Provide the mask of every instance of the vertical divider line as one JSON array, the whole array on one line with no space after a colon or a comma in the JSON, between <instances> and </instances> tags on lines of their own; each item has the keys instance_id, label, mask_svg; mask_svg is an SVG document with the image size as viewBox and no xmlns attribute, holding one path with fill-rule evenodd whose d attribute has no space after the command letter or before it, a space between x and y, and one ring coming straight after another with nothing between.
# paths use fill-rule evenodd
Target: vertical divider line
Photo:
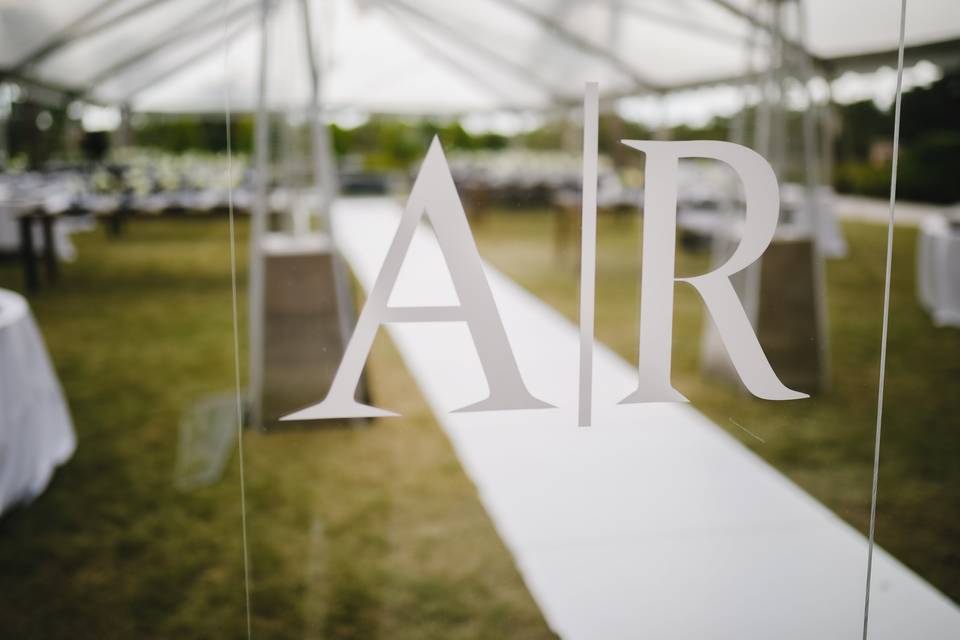
<instances>
[{"instance_id":1,"label":"vertical divider line","mask_svg":"<svg viewBox=\"0 0 960 640\"><path fill-rule=\"evenodd\" d=\"M896 91L895 96L894 128L892 150L892 159L886 252L885 275L881 337L880 364L877 405L874 455L869 526L867 566L864 603L863 640L868 639L868 630L875 533L882 423L890 300L890 285L892 270L895 212L900 130L906 11L907 0L901 0Z\"/></svg>"},{"instance_id":2,"label":"vertical divider line","mask_svg":"<svg viewBox=\"0 0 960 640\"><path fill-rule=\"evenodd\" d=\"M231 304L233 333L234 379L236 403L235 407L237 431L240 491L241 503L241 522L245 604L246 633L248 640L252 640L252 630L246 505L245 500L245 481L243 431L243 406L240 367L236 241L233 184L233 169L231 101L229 75L230 45L231 35L228 29L227 10L231 0L224 0L224 105L227 163L227 185L231 280Z\"/></svg>"},{"instance_id":3,"label":"vertical divider line","mask_svg":"<svg viewBox=\"0 0 960 640\"><path fill-rule=\"evenodd\" d=\"M598 166L598 131L599 109L598 82L588 82L585 86L583 113L583 160L580 277L580 352L578 426L583 427L590 426L592 421L593 351L595 320L596 246Z\"/></svg>"}]
</instances>

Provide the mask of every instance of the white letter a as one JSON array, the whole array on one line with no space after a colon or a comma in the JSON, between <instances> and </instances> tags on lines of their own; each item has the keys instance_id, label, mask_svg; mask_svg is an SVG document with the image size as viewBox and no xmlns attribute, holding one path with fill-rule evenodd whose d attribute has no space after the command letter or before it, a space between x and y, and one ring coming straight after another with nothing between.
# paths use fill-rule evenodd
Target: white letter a
<instances>
[{"instance_id":1,"label":"white letter a","mask_svg":"<svg viewBox=\"0 0 960 640\"><path fill-rule=\"evenodd\" d=\"M483 272L480 257L439 141L435 136L424 160L410 195L397 232L363 309L327 396L322 402L286 416L281 420L306 420L335 418L391 416L397 414L357 402L355 396L359 379L380 325L390 322L467 322L489 389L489 397L458 411L481 411L548 408L552 406L530 395L521 377L488 283ZM460 306L407 307L389 307L388 301L419 223L425 212L431 222L460 302Z\"/></svg>"}]
</instances>

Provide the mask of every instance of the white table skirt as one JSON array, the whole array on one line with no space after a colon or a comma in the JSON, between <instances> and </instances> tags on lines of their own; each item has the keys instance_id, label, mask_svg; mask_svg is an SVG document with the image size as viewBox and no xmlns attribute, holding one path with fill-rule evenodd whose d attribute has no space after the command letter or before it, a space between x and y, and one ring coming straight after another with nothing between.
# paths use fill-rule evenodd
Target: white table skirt
<instances>
[{"instance_id":1,"label":"white table skirt","mask_svg":"<svg viewBox=\"0 0 960 640\"><path fill-rule=\"evenodd\" d=\"M56 467L70 458L76 447L75 434L66 402L37 325L24 298L16 293L0 289L0 515L14 504L30 501L44 491Z\"/></svg>"},{"instance_id":2,"label":"white table skirt","mask_svg":"<svg viewBox=\"0 0 960 640\"><path fill-rule=\"evenodd\" d=\"M936 215L927 217L921 224L918 240L917 259L917 289L920 302L931 314L936 325L960 327L960 231L952 230L948 221L944 216Z\"/></svg>"}]
</instances>

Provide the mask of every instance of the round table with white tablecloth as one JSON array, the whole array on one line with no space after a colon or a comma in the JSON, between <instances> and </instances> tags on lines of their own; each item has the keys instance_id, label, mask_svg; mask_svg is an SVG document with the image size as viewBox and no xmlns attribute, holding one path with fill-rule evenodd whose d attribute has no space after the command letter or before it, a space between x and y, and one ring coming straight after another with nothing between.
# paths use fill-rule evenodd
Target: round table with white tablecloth
<instances>
[{"instance_id":1,"label":"round table with white tablecloth","mask_svg":"<svg viewBox=\"0 0 960 640\"><path fill-rule=\"evenodd\" d=\"M0 289L0 515L15 504L30 501L45 490L56 467L70 458L76 448L76 438L66 402L40 333L26 300L14 292Z\"/></svg>"},{"instance_id":2,"label":"round table with white tablecloth","mask_svg":"<svg viewBox=\"0 0 960 640\"><path fill-rule=\"evenodd\" d=\"M960 327L960 220L952 221L945 216L931 215L924 219L919 229L917 253L917 284L918 296L922 305L930 312L936 325Z\"/></svg>"}]
</instances>

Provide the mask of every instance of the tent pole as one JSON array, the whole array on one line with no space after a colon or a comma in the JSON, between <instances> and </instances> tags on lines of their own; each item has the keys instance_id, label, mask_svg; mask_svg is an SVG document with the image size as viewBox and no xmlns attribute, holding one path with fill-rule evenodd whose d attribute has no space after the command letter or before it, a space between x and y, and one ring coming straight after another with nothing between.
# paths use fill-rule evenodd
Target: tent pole
<instances>
[{"instance_id":1,"label":"tent pole","mask_svg":"<svg viewBox=\"0 0 960 640\"><path fill-rule=\"evenodd\" d=\"M332 205L338 194L339 188L335 159L327 127L323 121L322 106L322 70L318 60L310 9L309 0L301 0L307 60L310 72L311 92L309 116L312 136L311 148L313 159L315 187L320 190L320 225L322 230L329 238L332 246L331 255L338 325L344 350L353 328L353 302L348 283L347 272L338 252L333 233L331 215Z\"/></svg>"},{"instance_id":2,"label":"tent pole","mask_svg":"<svg viewBox=\"0 0 960 640\"><path fill-rule=\"evenodd\" d=\"M123 148L133 146L133 132L131 124L131 108L129 104L125 104L120 107L121 122L117 130L117 146Z\"/></svg>"},{"instance_id":3,"label":"tent pole","mask_svg":"<svg viewBox=\"0 0 960 640\"><path fill-rule=\"evenodd\" d=\"M822 156L822 171L824 184L833 188L834 180L834 157L837 129L835 108L832 87L832 79L828 72L824 72L824 78L826 90L825 102L821 106L821 142L820 149Z\"/></svg>"},{"instance_id":4,"label":"tent pole","mask_svg":"<svg viewBox=\"0 0 960 640\"><path fill-rule=\"evenodd\" d=\"M250 236L249 313L250 340L249 353L250 424L260 426L262 417L264 289L264 263L262 249L262 241L265 235L268 210L269 156L269 115L267 103L269 10L270 0L261 0L259 24L260 36L258 92L254 142L255 164L255 197L253 205Z\"/></svg>"},{"instance_id":5,"label":"tent pole","mask_svg":"<svg viewBox=\"0 0 960 640\"><path fill-rule=\"evenodd\" d=\"M820 230L819 219L820 213L816 198L816 189L823 182L818 164L819 153L815 119L817 107L814 101L810 86L812 78L812 66L808 61L804 61L803 68L799 74L803 83L807 106L802 115L804 170L809 201L813 220L815 245L820 251ZM797 5L798 28L801 42L806 40L806 17L804 9L803 0L798 0Z\"/></svg>"},{"instance_id":6,"label":"tent pole","mask_svg":"<svg viewBox=\"0 0 960 640\"><path fill-rule=\"evenodd\" d=\"M750 118L749 110L750 106L749 93L752 80L753 87L760 90L758 105L754 110L753 119L755 126L758 116L759 103L762 102L762 84L757 84L757 80L763 76L758 73L756 62L757 51L760 45L760 30L749 25L745 48L745 60L746 78L740 83L742 98L741 108L731 125L730 139L734 143L756 147L757 141L755 127L752 135L748 133L748 125ZM753 0L749 10L751 16L758 12L759 0Z\"/></svg>"},{"instance_id":7,"label":"tent pole","mask_svg":"<svg viewBox=\"0 0 960 640\"><path fill-rule=\"evenodd\" d=\"M775 0L771 4L772 13L774 70L775 100L773 104L772 151L773 163L782 188L789 168L786 150L787 127L786 104L787 99L786 95L787 77L786 58L784 54L784 24L783 17L784 5Z\"/></svg>"},{"instance_id":8,"label":"tent pole","mask_svg":"<svg viewBox=\"0 0 960 640\"><path fill-rule=\"evenodd\" d=\"M8 115L4 112L0 112L0 170L5 170L7 166L9 158L8 121ZM4 105L0 105L0 109L4 109Z\"/></svg>"},{"instance_id":9,"label":"tent pole","mask_svg":"<svg viewBox=\"0 0 960 640\"><path fill-rule=\"evenodd\" d=\"M329 208L338 191L337 176L328 131L323 122L322 111L322 82L320 66L317 59L316 43L308 0L300 0L304 27L305 49L310 77L310 100L308 112L311 131L311 148L315 186L321 189L321 204L320 219L322 231L330 233Z\"/></svg>"},{"instance_id":10,"label":"tent pole","mask_svg":"<svg viewBox=\"0 0 960 640\"><path fill-rule=\"evenodd\" d=\"M672 133L670 123L669 94L660 91L656 96L658 111L658 124L657 128L654 132L654 140L668 141L672 139Z\"/></svg>"},{"instance_id":11,"label":"tent pole","mask_svg":"<svg viewBox=\"0 0 960 640\"><path fill-rule=\"evenodd\" d=\"M9 161L9 119L13 109L12 90L11 85L0 82L0 170L5 170Z\"/></svg>"},{"instance_id":12,"label":"tent pole","mask_svg":"<svg viewBox=\"0 0 960 640\"><path fill-rule=\"evenodd\" d=\"M776 6L771 7L769 3L760 3L754 15L750 15L749 22L753 25L756 38L755 42L763 41L763 34L767 33L765 48L767 53L766 66L761 74L760 97L754 122L754 149L770 161L777 178L778 190L782 179L782 168L774 154L775 125L774 106L774 86L779 80L779 75L775 67L779 63L776 59L777 36L775 30L765 23L760 15L771 9L776 12ZM763 257L745 269L742 301L753 326L758 327L760 300L760 281ZM776 19L771 15L770 22Z\"/></svg>"},{"instance_id":13,"label":"tent pole","mask_svg":"<svg viewBox=\"0 0 960 640\"><path fill-rule=\"evenodd\" d=\"M827 292L826 273L824 261L823 230L822 216L828 215L828 211L821 211L820 207L823 202L818 196L818 187L824 184L823 180L822 167L818 166L818 158L822 156L817 146L816 123L815 119L817 110L810 87L813 67L812 63L807 56L803 61L803 69L800 75L803 80L808 104L803 114L803 147L807 192L807 203L810 213L813 230L813 281L816 309L815 316L820 362L820 390L828 389L830 378L830 337L827 307ZM808 32L805 0L797 0L797 21L800 44L805 49L807 43Z\"/></svg>"},{"instance_id":14,"label":"tent pole","mask_svg":"<svg viewBox=\"0 0 960 640\"><path fill-rule=\"evenodd\" d=\"M68 114L68 104L63 104L60 119L62 123L60 133L60 147L66 158L73 159L80 157L80 140L83 134L82 121L78 122L71 119Z\"/></svg>"}]
</instances>

